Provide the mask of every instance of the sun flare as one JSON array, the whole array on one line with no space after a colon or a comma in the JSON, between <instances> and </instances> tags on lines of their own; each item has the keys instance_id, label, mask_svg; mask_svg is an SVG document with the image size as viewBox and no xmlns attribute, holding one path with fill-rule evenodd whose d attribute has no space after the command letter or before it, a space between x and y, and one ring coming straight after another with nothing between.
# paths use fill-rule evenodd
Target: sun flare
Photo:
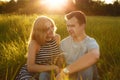
<instances>
[{"instance_id":1,"label":"sun flare","mask_svg":"<svg viewBox=\"0 0 120 80\"><path fill-rule=\"evenodd\" d=\"M54 9L58 10L63 9L66 5L68 0L41 0L41 2L40 3L47 8L51 10L55 10Z\"/></svg>"},{"instance_id":2,"label":"sun flare","mask_svg":"<svg viewBox=\"0 0 120 80\"><path fill-rule=\"evenodd\" d=\"M105 3L110 4L108 3L113 3L113 0L105 0Z\"/></svg>"},{"instance_id":3,"label":"sun flare","mask_svg":"<svg viewBox=\"0 0 120 80\"><path fill-rule=\"evenodd\" d=\"M103 1L107 4L111 4L116 0L100 0Z\"/></svg>"}]
</instances>

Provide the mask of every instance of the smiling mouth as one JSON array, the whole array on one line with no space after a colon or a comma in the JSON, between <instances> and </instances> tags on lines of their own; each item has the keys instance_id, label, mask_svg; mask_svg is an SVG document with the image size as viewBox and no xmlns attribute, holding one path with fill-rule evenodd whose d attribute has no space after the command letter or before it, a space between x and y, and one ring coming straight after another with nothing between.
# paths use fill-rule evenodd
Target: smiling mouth
<instances>
[{"instance_id":1,"label":"smiling mouth","mask_svg":"<svg viewBox=\"0 0 120 80\"><path fill-rule=\"evenodd\" d=\"M69 34L73 34L73 32L71 31L69 31Z\"/></svg>"}]
</instances>

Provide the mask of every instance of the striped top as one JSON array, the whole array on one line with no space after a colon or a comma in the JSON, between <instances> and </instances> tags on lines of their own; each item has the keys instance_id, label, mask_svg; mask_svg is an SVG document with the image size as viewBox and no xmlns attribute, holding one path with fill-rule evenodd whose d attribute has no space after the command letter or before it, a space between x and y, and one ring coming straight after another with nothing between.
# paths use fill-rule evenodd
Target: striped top
<instances>
[{"instance_id":1,"label":"striped top","mask_svg":"<svg viewBox=\"0 0 120 80\"><path fill-rule=\"evenodd\" d=\"M40 64L45 65L54 64L52 63L53 55L54 57L59 55L61 53L60 49L55 40L50 40L52 41L47 41L47 43L45 45L41 46L41 47L37 54L36 55L36 61L35 59L36 64Z\"/></svg>"}]
</instances>

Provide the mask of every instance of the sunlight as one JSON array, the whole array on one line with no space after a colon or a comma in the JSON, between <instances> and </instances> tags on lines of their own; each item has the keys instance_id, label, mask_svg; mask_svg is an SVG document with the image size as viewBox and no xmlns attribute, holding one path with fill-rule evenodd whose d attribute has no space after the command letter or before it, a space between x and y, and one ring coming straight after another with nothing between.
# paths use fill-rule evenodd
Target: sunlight
<instances>
[{"instance_id":1,"label":"sunlight","mask_svg":"<svg viewBox=\"0 0 120 80\"><path fill-rule=\"evenodd\" d=\"M116 0L100 0L103 1L107 4L114 4L112 3Z\"/></svg>"},{"instance_id":2,"label":"sunlight","mask_svg":"<svg viewBox=\"0 0 120 80\"><path fill-rule=\"evenodd\" d=\"M51 10L59 10L63 9L66 5L68 0L41 0L40 3L47 8Z\"/></svg>"},{"instance_id":3,"label":"sunlight","mask_svg":"<svg viewBox=\"0 0 120 80\"><path fill-rule=\"evenodd\" d=\"M105 0L105 3L108 4L112 4L113 2L113 0Z\"/></svg>"},{"instance_id":4,"label":"sunlight","mask_svg":"<svg viewBox=\"0 0 120 80\"><path fill-rule=\"evenodd\" d=\"M12 0L10 0L0 0L1 1L8 2ZM13 0L16 2L17 2L17 0Z\"/></svg>"},{"instance_id":5,"label":"sunlight","mask_svg":"<svg viewBox=\"0 0 120 80\"><path fill-rule=\"evenodd\" d=\"M0 0L1 1L6 1L7 2L11 0Z\"/></svg>"}]
</instances>

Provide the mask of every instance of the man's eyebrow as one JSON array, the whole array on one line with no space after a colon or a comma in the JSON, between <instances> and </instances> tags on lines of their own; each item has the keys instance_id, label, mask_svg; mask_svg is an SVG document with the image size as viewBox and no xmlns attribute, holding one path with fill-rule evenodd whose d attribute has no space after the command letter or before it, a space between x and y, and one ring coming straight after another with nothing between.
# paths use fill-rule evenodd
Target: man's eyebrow
<instances>
[{"instance_id":1,"label":"man's eyebrow","mask_svg":"<svg viewBox=\"0 0 120 80\"><path fill-rule=\"evenodd\" d=\"M74 26L74 24L65 24L68 26Z\"/></svg>"}]
</instances>

